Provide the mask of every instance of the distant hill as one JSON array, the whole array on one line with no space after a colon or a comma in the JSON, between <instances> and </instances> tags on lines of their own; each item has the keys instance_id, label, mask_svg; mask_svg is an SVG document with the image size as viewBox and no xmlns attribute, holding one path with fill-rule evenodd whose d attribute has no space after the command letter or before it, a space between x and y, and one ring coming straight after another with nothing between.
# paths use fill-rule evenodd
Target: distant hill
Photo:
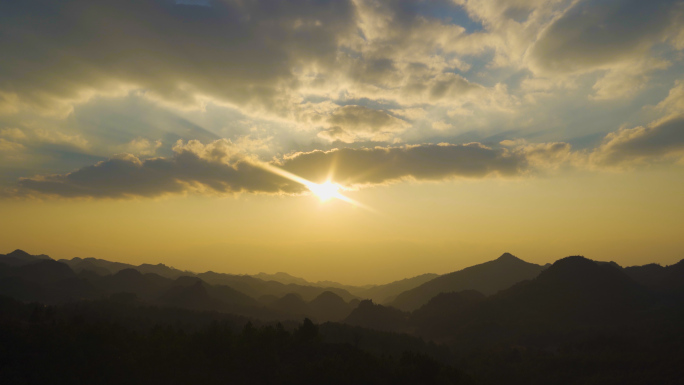
<instances>
[{"instance_id":1,"label":"distant hill","mask_svg":"<svg viewBox=\"0 0 684 385\"><path fill-rule=\"evenodd\" d=\"M65 264L49 259L34 259L31 263L11 266L0 263L0 294L24 301L55 304L84 299L91 299L101 294L95 287L85 280L79 277Z\"/></svg>"},{"instance_id":2,"label":"distant hill","mask_svg":"<svg viewBox=\"0 0 684 385\"><path fill-rule=\"evenodd\" d=\"M366 290L378 285L369 284L365 285L357 286L342 284L337 282L326 280L321 281L316 281L313 285L324 288L336 288L343 289L347 291L356 296L360 296Z\"/></svg>"},{"instance_id":3,"label":"distant hill","mask_svg":"<svg viewBox=\"0 0 684 385\"><path fill-rule=\"evenodd\" d=\"M144 274L148 273L152 273L164 277L174 279L182 276L193 275L193 273L186 271L182 271L165 265L161 263L153 265L154 264L142 264L134 268Z\"/></svg>"},{"instance_id":4,"label":"distant hill","mask_svg":"<svg viewBox=\"0 0 684 385\"><path fill-rule=\"evenodd\" d=\"M442 342L459 340L462 345L469 341L474 345L513 337L510 333L521 329L532 332L541 332L551 330L564 330L570 325L610 325L633 318L636 314L644 312L654 298L646 289L635 282L620 270L608 264L600 264L582 257L576 256L560 259L534 279L517 284L488 298L470 301L459 295L440 295L415 312L411 320L419 335Z\"/></svg>"},{"instance_id":5,"label":"distant hill","mask_svg":"<svg viewBox=\"0 0 684 385\"><path fill-rule=\"evenodd\" d=\"M83 270L89 270L98 272L100 275L113 274L125 269L135 269L136 266L129 264L117 262L113 262L101 259L93 258L82 258L76 257L71 259L61 259L58 261L68 265L77 273Z\"/></svg>"},{"instance_id":6,"label":"distant hill","mask_svg":"<svg viewBox=\"0 0 684 385\"><path fill-rule=\"evenodd\" d=\"M409 328L408 318L409 314L395 308L381 305L375 304L370 300L362 300L359 304L343 322L348 324L376 330L398 332L407 332Z\"/></svg>"},{"instance_id":7,"label":"distant hill","mask_svg":"<svg viewBox=\"0 0 684 385\"><path fill-rule=\"evenodd\" d=\"M25 279L36 283L49 284L66 279L75 278L76 274L66 265L51 259L47 259L25 265L19 266L16 271L17 271L18 275Z\"/></svg>"},{"instance_id":8,"label":"distant hill","mask_svg":"<svg viewBox=\"0 0 684 385\"><path fill-rule=\"evenodd\" d=\"M120 271L126 269L134 269L144 274L153 273L166 278L175 279L181 276L195 275L194 273L173 268L160 263L155 265L149 264L134 265L120 262L113 262L101 259L93 258L79 258L77 257L70 260L64 259L58 261L68 264L74 271L78 273L83 270L90 270L102 275L111 274L115 274Z\"/></svg>"},{"instance_id":9,"label":"distant hill","mask_svg":"<svg viewBox=\"0 0 684 385\"><path fill-rule=\"evenodd\" d=\"M151 300L159 296L163 291L168 289L173 284L170 279L152 273L144 274L133 268L128 268L119 271L115 274L102 277L92 277L88 279L103 291L107 293L118 293L123 292L135 294L142 299L147 300Z\"/></svg>"},{"instance_id":10,"label":"distant hill","mask_svg":"<svg viewBox=\"0 0 684 385\"><path fill-rule=\"evenodd\" d=\"M274 296L279 298L289 293L297 293L306 301L310 301L325 291L331 291L342 297L346 302L358 297L339 287L325 287L285 273L268 274L261 273L254 276L217 273L210 271L198 274L173 268L162 264L147 264L135 265L94 258L74 258L70 260L63 259L59 261L68 265L77 273L88 271L104 276L111 274L116 274L122 270L133 269L143 274L151 274L170 279L176 279L183 276L197 277L210 284L228 286L255 299L265 296ZM142 295L148 298L147 294ZM342 287L348 286L338 285Z\"/></svg>"},{"instance_id":11,"label":"distant hill","mask_svg":"<svg viewBox=\"0 0 684 385\"><path fill-rule=\"evenodd\" d=\"M347 302L357 297L345 290L337 288L328 288L295 284L285 284L275 281L267 281L251 276L226 274L209 271L204 273L197 274L197 276L206 282L214 285L219 284L230 286L254 298L260 298L265 295L274 295L279 298L290 293L295 293L301 296L305 302L310 301L325 291L330 291L340 296Z\"/></svg>"},{"instance_id":12,"label":"distant hill","mask_svg":"<svg viewBox=\"0 0 684 385\"><path fill-rule=\"evenodd\" d=\"M312 283L302 278L293 276L289 274L282 272L278 272L274 274L269 274L261 272L255 275L251 275L254 277L266 281L274 281L279 282L285 284L313 285Z\"/></svg>"},{"instance_id":13,"label":"distant hill","mask_svg":"<svg viewBox=\"0 0 684 385\"><path fill-rule=\"evenodd\" d=\"M62 259L58 261L68 265L74 272L79 273L89 271L101 276L111 275L126 269L134 269L143 274L152 273L165 278L174 279L183 276L196 276L213 285L219 284L229 286L249 295L253 298L259 298L263 296L274 296L279 298L289 293L297 293L306 301L310 301L325 291L331 291L342 297L346 302L358 297L354 294L366 290L369 286L357 287L329 281L313 282L282 272L273 274L261 273L252 276L218 273L210 271L198 274L192 272L180 270L163 264L147 264L135 265L95 258L80 258L76 257L71 259ZM6 257L0 254L0 262L9 265L20 265L32 262L39 258L50 258L45 255L31 256L21 250L17 250Z\"/></svg>"},{"instance_id":14,"label":"distant hill","mask_svg":"<svg viewBox=\"0 0 684 385\"><path fill-rule=\"evenodd\" d=\"M396 281L387 284L374 286L356 293L362 298L369 299L381 304L390 303L395 300L397 296L403 292L410 290L438 277L440 275L428 273L414 277Z\"/></svg>"},{"instance_id":15,"label":"distant hill","mask_svg":"<svg viewBox=\"0 0 684 385\"><path fill-rule=\"evenodd\" d=\"M4 255L0 254L0 263L11 266L21 266L32 263L42 260L52 260L49 256L43 254L39 255L32 255L20 249L17 249L12 252Z\"/></svg>"},{"instance_id":16,"label":"distant hill","mask_svg":"<svg viewBox=\"0 0 684 385\"><path fill-rule=\"evenodd\" d=\"M220 300L224 303L230 305L244 306L259 307L264 306L259 301L237 290L225 285L210 285L207 290L211 296Z\"/></svg>"},{"instance_id":17,"label":"distant hill","mask_svg":"<svg viewBox=\"0 0 684 385\"><path fill-rule=\"evenodd\" d=\"M472 290L459 292L441 293L431 299L427 304L416 310L411 314L410 323L413 327L418 329L423 337L432 340L439 340L444 337L445 332L452 328L454 319L464 317L468 317L474 307L486 298L482 293Z\"/></svg>"},{"instance_id":18,"label":"distant hill","mask_svg":"<svg viewBox=\"0 0 684 385\"><path fill-rule=\"evenodd\" d=\"M155 302L162 305L171 306L193 310L220 310L223 303L219 300L210 296L204 282L198 279L194 279L187 282L175 282L174 285L161 295Z\"/></svg>"},{"instance_id":19,"label":"distant hill","mask_svg":"<svg viewBox=\"0 0 684 385\"><path fill-rule=\"evenodd\" d=\"M498 295L493 299L516 309L515 316L523 318L527 317L531 318L543 314L546 318L555 322L566 322L570 320L588 322L625 316L634 311L639 310L652 299L647 290L628 277L625 273L609 264L600 264L580 256L571 256L559 260L533 280L520 284Z\"/></svg>"},{"instance_id":20,"label":"distant hill","mask_svg":"<svg viewBox=\"0 0 684 385\"><path fill-rule=\"evenodd\" d=\"M88 271L96 274L100 276L104 276L114 274L124 269L116 270L111 270L95 262L94 258L80 259L75 258L71 260L60 260L60 262L64 263L70 266L74 272L79 273L84 271ZM127 267L125 269L130 269Z\"/></svg>"},{"instance_id":21,"label":"distant hill","mask_svg":"<svg viewBox=\"0 0 684 385\"><path fill-rule=\"evenodd\" d=\"M657 264L650 264L642 266L633 266L624 268L624 272L634 280L640 284L650 289L660 292L668 292L680 295L684 295L684 260L678 261L678 263L664 267Z\"/></svg>"},{"instance_id":22,"label":"distant hill","mask_svg":"<svg viewBox=\"0 0 684 385\"><path fill-rule=\"evenodd\" d=\"M261 273L250 276L265 281L273 281L288 285L293 284L301 286L312 286L324 289L340 289L350 293L354 296L358 296L365 290L375 285L356 286L348 285L332 281L322 281L312 282L300 277L296 277L284 272L278 272L274 274L269 274L261 272Z\"/></svg>"},{"instance_id":23,"label":"distant hill","mask_svg":"<svg viewBox=\"0 0 684 385\"><path fill-rule=\"evenodd\" d=\"M406 311L413 311L425 304L432 298L440 293L456 292L466 290L476 290L486 295L490 295L507 288L521 281L534 278L543 270L544 266L526 262L508 253L504 253L501 257L495 260L463 269L462 270L439 276L417 287L399 294L395 300L389 303L393 307Z\"/></svg>"},{"instance_id":24,"label":"distant hill","mask_svg":"<svg viewBox=\"0 0 684 385\"><path fill-rule=\"evenodd\" d=\"M284 296L272 302L267 306L270 308L291 316L295 319L301 319L311 315L312 313L311 309L307 303L302 299L301 295L294 293L289 293Z\"/></svg>"},{"instance_id":25,"label":"distant hill","mask_svg":"<svg viewBox=\"0 0 684 385\"><path fill-rule=\"evenodd\" d=\"M325 291L308 303L312 316L319 322L325 322L329 321L338 322L346 318L352 310L352 307L340 296L330 291Z\"/></svg>"},{"instance_id":26,"label":"distant hill","mask_svg":"<svg viewBox=\"0 0 684 385\"><path fill-rule=\"evenodd\" d=\"M439 291L411 313L358 298L346 290L263 280L255 277L213 273L191 274L170 278L156 273L171 275L177 272L163 265L130 265L87 259L69 261L72 265L18 251L0 258L0 322L5 338L26 337L35 343L52 342L48 350L26 349L13 344L5 358L25 357L20 364L59 345L72 341L75 332L82 333L83 340L73 345L79 353L96 335L108 341L106 347L152 331L152 341L162 342L172 338L192 344L202 343L209 358L231 353L225 343L262 345L262 339L254 339L258 332L272 340L275 350L289 343L304 343L296 350L310 359L307 348L322 341L345 344L343 349L362 348L384 357L398 357L408 347L463 366L482 383L500 384L595 383L608 384L679 383L684 345L681 326L684 322L684 261L665 267L656 264L623 268L613 262L596 262L580 256L565 257L546 267L527 263L507 254L496 260L432 279L400 295L415 292L418 299ZM435 365L417 366L424 358L403 355L397 366L421 379L423 371L433 373ZM166 357L162 354L177 345L168 345L151 356L170 363L173 357L185 357L182 362L195 360L181 349ZM210 320L241 319L248 316L252 323L236 329ZM36 325L43 325L46 333L61 331L63 338L57 340L34 336ZM195 330L191 322L200 322L208 327L190 339L178 329ZM131 333L118 334L111 322L124 322L132 327ZM304 317L324 324L317 326L308 320L288 338L289 331ZM387 285L413 284L428 277L416 277ZM23 322L6 322L10 311ZM485 287L488 291L462 290L458 287ZM226 359L217 359L217 368L225 368ZM112 274L101 269L125 267ZM55 319L55 308L64 313L62 319ZM261 363L262 355L244 361ZM83 319L99 322L101 329L92 329L93 323ZM153 326L163 324L175 326L164 330ZM496 287L520 280L496 292ZM521 281L525 273L536 276ZM226 339L216 338L224 330ZM128 357L113 351L115 357ZM326 331L322 337L316 330Z\"/></svg>"},{"instance_id":27,"label":"distant hill","mask_svg":"<svg viewBox=\"0 0 684 385\"><path fill-rule=\"evenodd\" d=\"M283 319L285 313L266 309L259 302L245 294L225 285L211 285L194 276L181 276L174 280L155 273L143 273L136 268L124 268L113 274L101 275L84 267L92 267L90 259L69 261L78 268L84 268L77 274L68 264L50 259L36 259L27 257L20 253L14 253L15 257L24 258L33 262L17 266L0 263L0 294L23 301L50 304L59 304L86 299L113 298L120 301L144 303L198 310L208 310L226 312L269 320ZM101 260L96 260L96 269L102 269L110 262ZM148 270L159 271L154 264L153 268ZM115 267L122 267L128 265L122 264ZM162 272L168 269L163 267Z\"/></svg>"}]
</instances>

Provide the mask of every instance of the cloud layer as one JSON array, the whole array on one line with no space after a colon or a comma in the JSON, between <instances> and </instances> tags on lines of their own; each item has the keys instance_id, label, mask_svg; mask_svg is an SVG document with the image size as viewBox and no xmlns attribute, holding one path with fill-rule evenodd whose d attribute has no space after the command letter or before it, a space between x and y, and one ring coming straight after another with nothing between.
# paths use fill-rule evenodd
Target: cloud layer
<instances>
[{"instance_id":1,"label":"cloud layer","mask_svg":"<svg viewBox=\"0 0 684 385\"><path fill-rule=\"evenodd\" d=\"M149 197L192 191L226 194L245 192L262 193L297 194L307 190L304 186L265 170L257 160L239 153L233 144L223 139L204 145L195 141L186 144L178 143L174 157L142 160L130 154L125 154L67 174L25 178L19 181L20 193L27 195L36 194L69 197L119 198L136 196ZM438 180L461 177L470 178L481 178L495 175L509 177L522 175L528 171L529 166L524 152L490 148L477 143L464 145L418 145L398 147L379 147L368 149L345 149L294 154L271 164L312 181L321 183L332 175L336 182L349 186L382 184L403 179L426 180Z\"/></svg>"},{"instance_id":2,"label":"cloud layer","mask_svg":"<svg viewBox=\"0 0 684 385\"><path fill-rule=\"evenodd\" d=\"M573 151L570 144L562 142L536 143L506 140L496 147L489 147L477 142L459 145L445 143L364 148L345 148L323 151L297 152L272 161L267 165L277 167L315 183L321 183L331 178L345 187L365 187L407 180L424 181L436 181L459 178L520 177L563 166L586 167L593 169L612 169L665 161L679 161L684 159L684 114L673 114L653 122L646 127L622 128L607 135L598 147L590 151ZM174 156L165 158L141 159L131 154L123 154L70 173L22 178L14 195L25 196L40 195L49 196L107 198L150 197L189 192L220 194L250 193L297 194L307 191L305 186L269 171L258 158L245 152L243 148L224 138L205 145L198 141L178 142L174 147ZM0 149L11 155L15 149L7 140L1 140ZM678 89L673 89L670 95L678 95Z\"/></svg>"},{"instance_id":3,"label":"cloud layer","mask_svg":"<svg viewBox=\"0 0 684 385\"><path fill-rule=\"evenodd\" d=\"M570 166L597 169L622 169L657 162L676 162L681 159L684 86L679 80L684 74L684 6L680 0L585 0L437 0L428 2L377 0L249 0L178 1L174 0L32 1L4 1L0 6L0 157L7 175L24 175L18 183L18 193L84 197L155 196L193 191L227 194L244 192L298 194L304 188L258 168L257 157L316 182L327 177L332 168L336 180L347 185L376 185L405 179L440 180L452 178L513 177Z\"/></svg>"},{"instance_id":4,"label":"cloud layer","mask_svg":"<svg viewBox=\"0 0 684 385\"><path fill-rule=\"evenodd\" d=\"M0 34L13 37L0 39L0 48L8 59L0 62L0 87L6 108L23 106L49 113L62 113L69 110L72 103L86 99L94 93L116 93L123 89L140 88L147 90L151 96L183 106L196 106L206 97L230 103L275 109L289 98L289 90L298 82L294 70L306 70L311 66L331 66L335 59L339 40L352 31L354 11L350 1L213 1L209 7L184 4L169 0L81 1L57 2L39 0L27 2L4 2L0 7Z\"/></svg>"}]
</instances>

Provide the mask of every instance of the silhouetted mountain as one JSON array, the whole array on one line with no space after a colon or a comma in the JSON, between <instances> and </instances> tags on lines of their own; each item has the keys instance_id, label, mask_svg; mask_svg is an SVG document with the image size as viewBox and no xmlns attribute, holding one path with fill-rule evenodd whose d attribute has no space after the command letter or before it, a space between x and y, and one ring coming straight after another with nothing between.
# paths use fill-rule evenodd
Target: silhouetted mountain
<instances>
[{"instance_id":1,"label":"silhouetted mountain","mask_svg":"<svg viewBox=\"0 0 684 385\"><path fill-rule=\"evenodd\" d=\"M251 276L252 277L264 281L272 281L281 283L285 285L289 285L292 284L300 286L309 286L321 288L325 290L338 289L348 292L354 296L357 296L365 290L375 285L354 286L342 284L334 281L322 281L312 282L300 277L293 276L284 272L279 272L272 274L262 272Z\"/></svg>"},{"instance_id":2,"label":"silhouetted mountain","mask_svg":"<svg viewBox=\"0 0 684 385\"><path fill-rule=\"evenodd\" d=\"M144 274L149 273L153 273L166 278L175 279L181 276L187 276L191 272L183 271L179 270L172 267L167 266L161 263L155 265L149 264L143 264L133 267L137 270Z\"/></svg>"},{"instance_id":3,"label":"silhouetted mountain","mask_svg":"<svg viewBox=\"0 0 684 385\"><path fill-rule=\"evenodd\" d=\"M431 299L428 303L412 313L410 319L410 323L415 327L419 328L422 336L431 340L440 340L451 327L454 319L460 317L466 316L478 303L486 298L482 293L472 290L459 292L441 293Z\"/></svg>"},{"instance_id":4,"label":"silhouetted mountain","mask_svg":"<svg viewBox=\"0 0 684 385\"><path fill-rule=\"evenodd\" d=\"M82 258L76 257L69 260L65 259L62 259L58 261L68 265L76 272L80 272L81 268L81 264L85 264L86 268L89 270L95 271L102 275L107 275L103 273L105 269L110 274L114 274L122 270L136 267L130 264L117 262L113 262L101 259L93 258Z\"/></svg>"},{"instance_id":5,"label":"silhouetted mountain","mask_svg":"<svg viewBox=\"0 0 684 385\"><path fill-rule=\"evenodd\" d=\"M561 259L530 281L522 282L493 296L470 303L454 295L436 297L430 303L413 314L412 322L421 336L441 341L452 341L460 337L461 344L468 337L473 345L510 338L510 333L517 328L540 331L565 328L569 325L607 325L632 317L646 308L652 299L648 292L620 270L608 264L601 265L582 257L576 256Z\"/></svg>"},{"instance_id":6,"label":"silhouetted mountain","mask_svg":"<svg viewBox=\"0 0 684 385\"><path fill-rule=\"evenodd\" d=\"M33 263L21 266L17 268L18 273L21 277L30 281L42 284L50 284L62 280L70 278L75 278L76 274L65 264L50 259L48 260L43 260Z\"/></svg>"},{"instance_id":7,"label":"silhouetted mountain","mask_svg":"<svg viewBox=\"0 0 684 385\"><path fill-rule=\"evenodd\" d=\"M0 254L0 263L5 264L11 266L21 266L43 260L52 260L49 256L43 254L39 255L32 255L20 249L17 249L12 252L4 255Z\"/></svg>"},{"instance_id":8,"label":"silhouetted mountain","mask_svg":"<svg viewBox=\"0 0 684 385\"><path fill-rule=\"evenodd\" d=\"M458 363L484 383L529 384L568 383L633 384L650 383L677 384L684 374L680 364L684 349L681 327L684 321L684 261L668 266L651 265L622 268L614 262L597 262L576 256L560 259L534 277L488 296L473 290L440 292L411 314L352 296L348 304L338 293L317 287L266 281L254 277L205 273L216 282L209 283L192 274L171 279L152 273L143 274L137 267L122 269L111 275L101 270L106 263L83 260L69 261L79 270L78 274L65 264L44 258L19 265L0 264L0 353L0 383L13 383L18 372L27 383L55 382L53 378L93 378L128 367L132 378L146 372L145 383L174 382L179 378L205 379L203 370L211 369L215 380L252 384L257 377L276 383L283 378L324 383L346 371L330 367L350 350L360 348L382 357L379 366L397 371L396 376L369 383L431 383L444 368L422 355ZM532 265L507 254L496 260L428 281L417 289L449 276L491 287L501 271L516 274ZM242 319L236 315L249 316L255 324L275 325L259 328L250 323L239 329L210 321ZM326 323L320 327L307 320L296 329L292 320L306 316L323 321L344 318L345 324ZM310 371L314 361L328 377L307 377L297 371ZM237 289L217 282L232 282L260 295L260 302ZM140 265L174 275L174 270L162 265ZM12 302L3 295L27 302L40 302L32 305ZM357 355L354 367L366 374L367 366L359 364ZM365 383L357 377L349 376L346 383ZM12 260L30 259L21 251ZM272 294L295 289L279 298ZM246 374L238 379L231 377L232 372ZM248 376L241 366L253 366ZM97 366L98 370L83 365L85 361ZM275 320L284 320L285 326L275 324ZM311 296L308 304L301 293ZM293 357L301 363L293 366ZM186 373L191 367L198 372ZM52 377L39 377L48 372Z\"/></svg>"},{"instance_id":9,"label":"silhouetted mountain","mask_svg":"<svg viewBox=\"0 0 684 385\"><path fill-rule=\"evenodd\" d=\"M329 321L338 322L342 320L348 316L352 310L349 304L344 301L340 296L330 291L325 291L308 303L312 314L319 322L325 322Z\"/></svg>"},{"instance_id":10,"label":"silhouetted mountain","mask_svg":"<svg viewBox=\"0 0 684 385\"><path fill-rule=\"evenodd\" d=\"M392 307L388 307L374 303L370 300L362 300L359 304L343 322L347 324L377 330L397 332L404 332L409 331L408 314Z\"/></svg>"},{"instance_id":11,"label":"silhouetted mountain","mask_svg":"<svg viewBox=\"0 0 684 385\"><path fill-rule=\"evenodd\" d=\"M279 282L285 284L291 284L308 285L310 286L314 284L302 278L296 277L286 273L282 272L278 272L274 274L268 274L262 272L258 274L252 276L259 279L266 281L272 281Z\"/></svg>"},{"instance_id":12,"label":"silhouetted mountain","mask_svg":"<svg viewBox=\"0 0 684 385\"><path fill-rule=\"evenodd\" d=\"M507 288L519 282L536 277L545 267L526 262L508 253L504 254L496 260L491 261L437 277L415 288L399 294L389 305L405 311L412 311L427 303L430 299L440 293L456 292L466 290L476 290L486 295L490 295Z\"/></svg>"},{"instance_id":13,"label":"silhouetted mountain","mask_svg":"<svg viewBox=\"0 0 684 385\"><path fill-rule=\"evenodd\" d=\"M269 305L275 301L278 300L278 297L274 295L268 294L267 295L263 295L261 296L257 299L259 303L265 305Z\"/></svg>"},{"instance_id":14,"label":"silhouetted mountain","mask_svg":"<svg viewBox=\"0 0 684 385\"><path fill-rule=\"evenodd\" d=\"M647 291L636 283L620 270L609 264L599 264L580 256L562 258L544 271L534 280L517 285L493 298L493 302L502 308L516 309L515 316L522 318L536 318L542 321L565 322L587 322L602 321L626 316L643 308L651 298Z\"/></svg>"},{"instance_id":15,"label":"silhouetted mountain","mask_svg":"<svg viewBox=\"0 0 684 385\"><path fill-rule=\"evenodd\" d=\"M194 273L180 270L165 265L160 263L155 265L145 263L138 266L130 264L118 262L113 262L101 259L91 258L79 258L77 257L70 260L63 259L59 261L65 263L77 273L84 269L94 271L101 275L111 274L115 274L120 271L126 269L134 269L144 274L153 273L166 278L175 279L181 276L194 275Z\"/></svg>"},{"instance_id":16,"label":"silhouetted mountain","mask_svg":"<svg viewBox=\"0 0 684 385\"><path fill-rule=\"evenodd\" d=\"M197 276L206 282L215 285L219 284L229 286L254 298L259 298L265 295L273 295L281 297L289 293L295 293L300 295L304 301L310 301L325 291L331 291L348 301L356 297L347 291L342 289L334 288L324 288L312 286L306 286L295 284L285 284L274 281L265 281L251 276L243 275L236 275L217 273L209 271L204 273L197 274Z\"/></svg>"},{"instance_id":17,"label":"silhouetted mountain","mask_svg":"<svg viewBox=\"0 0 684 385\"><path fill-rule=\"evenodd\" d=\"M355 296L360 296L364 291L376 286L371 284L369 285L365 285L357 286L342 284L341 283L328 280L324 280L320 281L316 281L313 285L323 288L333 288L346 290L350 293Z\"/></svg>"},{"instance_id":18,"label":"silhouetted mountain","mask_svg":"<svg viewBox=\"0 0 684 385\"><path fill-rule=\"evenodd\" d=\"M71 269L78 274L84 271L90 271L100 276L110 275L115 273L106 268L94 263L92 258L83 259L75 258L71 260L60 260L60 262L64 263L70 266Z\"/></svg>"},{"instance_id":19,"label":"silhouetted mountain","mask_svg":"<svg viewBox=\"0 0 684 385\"><path fill-rule=\"evenodd\" d=\"M665 274L665 267L654 263L641 266L634 266L626 267L623 269L625 273L635 281L643 286L650 288L656 288L661 282Z\"/></svg>"},{"instance_id":20,"label":"silhouetted mountain","mask_svg":"<svg viewBox=\"0 0 684 385\"><path fill-rule=\"evenodd\" d=\"M100 295L99 291L87 281L79 277L66 265L50 259L41 259L28 264L17 266L0 265L0 294L9 296L24 301L33 301L54 304L77 300L94 298Z\"/></svg>"},{"instance_id":21,"label":"silhouetted mountain","mask_svg":"<svg viewBox=\"0 0 684 385\"><path fill-rule=\"evenodd\" d=\"M210 296L219 300L228 305L248 306L261 307L261 303L253 298L226 285L214 285L212 286L208 286L208 292Z\"/></svg>"},{"instance_id":22,"label":"silhouetted mountain","mask_svg":"<svg viewBox=\"0 0 684 385\"><path fill-rule=\"evenodd\" d=\"M155 301L157 304L176 307L193 310L220 310L223 304L220 300L211 297L204 283L198 279L193 280L183 280L180 282L176 282ZM180 279L189 277L180 277Z\"/></svg>"},{"instance_id":23,"label":"silhouetted mountain","mask_svg":"<svg viewBox=\"0 0 684 385\"><path fill-rule=\"evenodd\" d=\"M266 295L272 295L279 298L289 293L297 293L306 301L312 300L325 291L331 291L340 296L347 302L357 297L341 287L346 287L358 291L364 289L351 286L343 285L339 287L325 287L288 274L280 272L275 274L260 273L255 276L226 274L211 272L197 274L187 271L183 271L161 264L142 264L138 266L122 263L93 258L74 258L70 260L59 260L68 265L77 273L88 270L101 275L115 274L123 270L132 269L144 274L152 273L158 276L170 279L176 279L182 276L190 276L197 277L212 285L221 285L228 286L252 298L259 298ZM142 297L150 298L149 293L140 293ZM106 288L109 292L113 289Z\"/></svg>"},{"instance_id":24,"label":"silhouetted mountain","mask_svg":"<svg viewBox=\"0 0 684 385\"><path fill-rule=\"evenodd\" d=\"M684 260L682 260L677 263L666 267L664 276L662 282L661 286L664 290L669 291L675 292L678 294L684 294Z\"/></svg>"},{"instance_id":25,"label":"silhouetted mountain","mask_svg":"<svg viewBox=\"0 0 684 385\"><path fill-rule=\"evenodd\" d=\"M664 267L657 264L650 264L642 266L633 266L624 268L624 272L634 280L645 287L655 291L675 294L680 295L684 295L684 259L676 264Z\"/></svg>"},{"instance_id":26,"label":"silhouetted mountain","mask_svg":"<svg viewBox=\"0 0 684 385\"><path fill-rule=\"evenodd\" d=\"M289 293L284 296L271 303L268 307L289 315L294 317L297 319L305 317L311 317L312 313L311 309L307 303L302 298L298 293Z\"/></svg>"},{"instance_id":27,"label":"silhouetted mountain","mask_svg":"<svg viewBox=\"0 0 684 385\"><path fill-rule=\"evenodd\" d=\"M500 298L517 302L518 309L522 310L526 308L535 313L545 312L547 316L565 320L590 321L595 319L621 317L639 309L651 298L644 288L640 286L619 269L610 264L599 264L580 256L573 256L558 260L535 279L527 284L520 285L502 294Z\"/></svg>"},{"instance_id":28,"label":"silhouetted mountain","mask_svg":"<svg viewBox=\"0 0 684 385\"><path fill-rule=\"evenodd\" d=\"M370 299L378 303L383 304L390 303L395 300L398 295L406 291L410 290L419 286L438 277L440 275L428 273L414 277L392 282L387 284L374 286L365 290L359 291L357 295L363 298Z\"/></svg>"},{"instance_id":29,"label":"silhouetted mountain","mask_svg":"<svg viewBox=\"0 0 684 385\"><path fill-rule=\"evenodd\" d=\"M173 281L171 287L152 302L159 305L170 306L193 310L216 311L257 318L263 320L271 320L288 319L290 313L266 308L256 300L230 287L223 285L211 285L196 277L182 276Z\"/></svg>"},{"instance_id":30,"label":"silhouetted mountain","mask_svg":"<svg viewBox=\"0 0 684 385\"><path fill-rule=\"evenodd\" d=\"M163 291L168 289L172 284L172 280L160 276L155 274L143 274L137 270L132 268L128 268L119 271L114 274L99 278L90 278L92 283L106 292L111 293L127 292L135 294L142 299L146 300L150 300L159 296Z\"/></svg>"}]
</instances>

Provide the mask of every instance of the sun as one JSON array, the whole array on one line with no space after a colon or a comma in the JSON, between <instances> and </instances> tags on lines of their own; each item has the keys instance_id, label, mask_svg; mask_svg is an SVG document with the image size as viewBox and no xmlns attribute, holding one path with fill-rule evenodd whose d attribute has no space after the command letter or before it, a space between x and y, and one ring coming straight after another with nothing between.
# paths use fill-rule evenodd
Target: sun
<instances>
[{"instance_id":1,"label":"sun","mask_svg":"<svg viewBox=\"0 0 684 385\"><path fill-rule=\"evenodd\" d=\"M334 183L329 180L321 184L317 184L299 176L265 162L256 162L255 164L265 170L301 184L305 186L323 202L327 201L333 198L338 199L353 205L355 207L359 207L372 212L375 212L375 210L356 201L342 194L339 190L348 190L338 184Z\"/></svg>"},{"instance_id":2,"label":"sun","mask_svg":"<svg viewBox=\"0 0 684 385\"><path fill-rule=\"evenodd\" d=\"M317 196L320 200L324 202L329 200L333 198L339 198L343 196L339 192L341 186L330 181L326 181L325 183L319 184L311 183L307 186L312 193Z\"/></svg>"}]
</instances>

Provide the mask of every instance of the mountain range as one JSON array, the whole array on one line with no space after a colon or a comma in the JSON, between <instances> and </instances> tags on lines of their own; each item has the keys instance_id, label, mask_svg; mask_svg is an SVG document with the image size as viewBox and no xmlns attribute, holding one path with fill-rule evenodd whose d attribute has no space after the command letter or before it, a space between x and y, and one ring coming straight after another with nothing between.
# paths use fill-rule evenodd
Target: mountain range
<instances>
[{"instance_id":1,"label":"mountain range","mask_svg":"<svg viewBox=\"0 0 684 385\"><path fill-rule=\"evenodd\" d=\"M684 373L678 369L678 357L684 357L684 260L670 266L650 265L622 267L615 263L594 261L580 256L566 257L544 266L526 262L508 253L494 260L440 276L423 275L383 285L360 287L314 283L286 274L247 276L212 272L198 273L182 271L160 264L131 265L91 258L56 261L45 255L34 255L18 250L0 257L0 303L9 304L7 297L26 303L36 302L54 306L68 306L73 303L88 305L104 301L128 307L134 313L148 307L247 317L256 322L295 322L306 317L321 324L328 339L388 355L391 346L414 344L400 336L418 337L428 342L431 350L443 346L458 358L459 365L468 366L470 374L486 383L532 384L537 383L676 383Z\"/></svg>"},{"instance_id":2,"label":"mountain range","mask_svg":"<svg viewBox=\"0 0 684 385\"><path fill-rule=\"evenodd\" d=\"M48 255L32 255L19 249L0 257L0 294L26 301L58 303L116 295L150 304L200 310L213 310L266 319L299 319L305 316L318 321L344 321L349 324L385 330L415 333L444 341L445 334L453 334L453 327L446 332L436 325L456 325L481 313L540 314L540 309L553 310L544 315L543 319L580 319L617 314L622 310L638 308L636 298L649 304L655 292L681 297L684 279L684 262L665 267L653 264L623 268L614 263L595 262L581 257L568 257L546 266L526 262L506 252L494 260L442 275L426 274L382 285L358 287L327 282L324 286L285 273L248 275L237 275L213 272L197 273L183 271L161 264L142 264L138 266L92 258L53 261ZM632 297L624 296L625 291L632 293Z\"/></svg>"}]
</instances>

